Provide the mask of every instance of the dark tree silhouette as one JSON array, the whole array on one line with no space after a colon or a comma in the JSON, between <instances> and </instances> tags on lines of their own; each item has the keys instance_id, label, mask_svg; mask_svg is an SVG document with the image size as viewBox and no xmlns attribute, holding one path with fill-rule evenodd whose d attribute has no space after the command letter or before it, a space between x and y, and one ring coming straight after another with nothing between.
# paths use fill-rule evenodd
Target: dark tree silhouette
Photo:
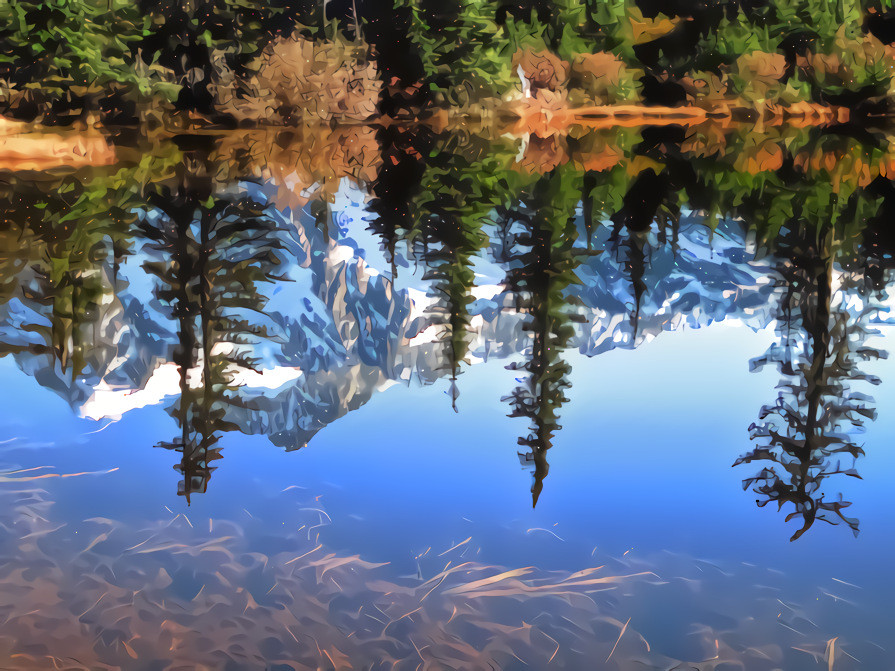
<instances>
[{"instance_id":1,"label":"dark tree silhouette","mask_svg":"<svg viewBox=\"0 0 895 671\"><path fill-rule=\"evenodd\" d=\"M782 374L777 400L762 407L758 421L750 426L750 438L756 446L738 459L734 465L756 462L766 463L756 475L743 479L744 488L752 487L760 507L774 502L779 509L791 504L792 508L785 520L800 519L802 525L790 539L797 540L818 520L832 524L843 522L857 535L860 521L843 513L852 504L839 496L830 496L823 490L826 479L834 475L860 477L853 464L865 451L854 439L863 429L866 420L876 418L871 396L850 389L855 380L878 385L879 379L860 371L859 363L886 355L864 343L870 332L866 322L877 310L860 268L843 268L836 262L839 255L843 256L841 231L828 223L817 227L797 222L779 238L776 248L781 295L777 329L779 338L764 356L752 361L753 370L772 364Z\"/></svg>"},{"instance_id":2,"label":"dark tree silhouette","mask_svg":"<svg viewBox=\"0 0 895 671\"><path fill-rule=\"evenodd\" d=\"M547 453L559 428L559 410L568 399L564 393L571 385L568 379L572 367L560 356L574 335L574 302L565 293L566 287L578 281L575 272L583 252L575 247L577 232L574 215L581 191L580 175L559 169L537 181L528 195L524 193L517 208L503 208L499 213L501 224L501 261L509 267L506 278L507 290L514 295L517 310L528 315L523 329L531 334L531 347L525 353L523 362L510 364L509 369L525 371L527 375L509 396L503 398L511 407L510 417L524 417L530 420L529 432L518 439L518 444L527 451L519 453L520 463L533 467L532 504L536 506L549 470Z\"/></svg>"},{"instance_id":3,"label":"dark tree silhouette","mask_svg":"<svg viewBox=\"0 0 895 671\"><path fill-rule=\"evenodd\" d=\"M228 406L240 405L234 370L255 368L244 347L266 334L264 328L253 323L247 315L263 310L265 300L258 285L278 278L273 274L279 262L275 222L264 214L264 206L243 193L216 193L212 167L203 151L189 151L181 168L176 189L164 188L150 196L150 203L160 217L144 219L140 228L157 260L146 261L143 267L157 279L156 298L176 323L178 342L172 357L180 372L180 396L171 411L181 431L180 436L160 446L182 452L181 462L176 468L184 475L178 491L189 500L192 492L204 492L213 469L210 464L221 457L217 444L222 433L238 428L226 419Z\"/></svg>"}]
</instances>

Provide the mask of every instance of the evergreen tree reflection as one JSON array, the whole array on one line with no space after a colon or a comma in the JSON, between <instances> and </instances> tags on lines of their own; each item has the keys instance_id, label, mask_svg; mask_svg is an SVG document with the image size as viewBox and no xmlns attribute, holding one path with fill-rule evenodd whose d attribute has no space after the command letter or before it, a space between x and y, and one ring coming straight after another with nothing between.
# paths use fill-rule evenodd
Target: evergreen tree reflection
<instances>
[{"instance_id":1,"label":"evergreen tree reflection","mask_svg":"<svg viewBox=\"0 0 895 671\"><path fill-rule=\"evenodd\" d=\"M171 410L180 430L180 436L159 445L183 454L177 469L183 476L178 492L189 500L192 493L206 491L215 460L222 458L218 444L221 434L238 428L226 419L229 406L239 406L237 371L255 368L244 347L265 336L265 328L252 317L260 314L265 302L258 285L276 279L273 273L278 263L275 221L265 216L264 206L245 193L217 193L205 151L199 150L187 152L174 189L165 187L149 197L154 216L147 217L140 225L154 259L145 262L143 267L157 279L155 298L176 324L177 344L172 358L179 371L179 397Z\"/></svg>"},{"instance_id":2,"label":"evergreen tree reflection","mask_svg":"<svg viewBox=\"0 0 895 671\"><path fill-rule=\"evenodd\" d=\"M871 396L850 389L855 380L878 385L879 379L860 370L859 363L882 357L886 354L865 344L867 337L875 333L867 323L878 310L876 299L880 295L866 280L863 266L853 253L853 242L841 227L826 223L818 227L796 220L778 238L775 253L780 260L777 267L782 290L777 326L778 339L763 356L752 361L753 370L772 364L782 374L777 401L762 407L758 421L750 426L750 438L756 445L734 463L765 463L756 475L744 479L743 484L757 494L759 508L773 502L780 509L791 504L792 510L785 520L798 519L802 524L790 540L799 539L817 520L833 524L845 523L857 536L860 521L843 512L852 504L840 494L831 497L825 491L827 478L836 475L860 477L853 463L865 452L854 438L863 431L866 420L876 418Z\"/></svg>"},{"instance_id":3,"label":"evergreen tree reflection","mask_svg":"<svg viewBox=\"0 0 895 671\"><path fill-rule=\"evenodd\" d=\"M611 216L612 230L609 240L610 250L622 260L625 273L630 281L633 298L630 319L633 345L637 343L642 306L648 287L645 280L645 275L650 264L650 256L652 252L651 235L654 223L657 228L657 244L663 246L669 242L668 233L671 232L671 245L676 246L680 217L680 209L670 196L677 196L679 185L664 171L658 174L651 168L640 173L630 186L623 199L621 208Z\"/></svg>"},{"instance_id":4,"label":"evergreen tree reflection","mask_svg":"<svg viewBox=\"0 0 895 671\"><path fill-rule=\"evenodd\" d=\"M526 417L530 422L528 433L520 436L517 443L527 451L519 453L520 463L533 468L532 503L536 506L549 470L547 453L559 428L559 410L568 399L564 393L571 385L568 378L572 367L560 356L574 335L574 303L564 292L569 285L578 281L575 273L582 251L574 247L577 237L575 210L580 198L582 175L561 167L538 181L528 195L523 194L518 208L504 208L499 212L502 226L500 260L509 267L506 278L507 290L514 295L517 310L526 314L525 331L531 332L531 347L527 348L524 362L509 364L508 369L525 371L527 376L519 378L520 384L504 400L511 406L510 417Z\"/></svg>"},{"instance_id":5,"label":"evergreen tree reflection","mask_svg":"<svg viewBox=\"0 0 895 671\"><path fill-rule=\"evenodd\" d=\"M124 184L130 171L122 170L120 174L71 175L52 185L14 181L11 189L0 194L0 306L7 306L14 297L24 301L26 322L17 324L0 346L0 354L20 353L39 358L28 366L43 383L55 388L72 404L83 402L85 389L97 384L116 355L111 338L111 317L119 307L115 297L126 285L119 280L118 269L131 252L133 215L131 210L141 202L132 184Z\"/></svg>"},{"instance_id":6,"label":"evergreen tree reflection","mask_svg":"<svg viewBox=\"0 0 895 671\"><path fill-rule=\"evenodd\" d=\"M431 150L433 138L425 129L416 129L411 132L389 127L379 131L377 138L381 145L382 160L379 164L377 175L370 188L369 211L374 214L369 223L369 229L381 239L382 247L391 266L393 281L397 276L396 247L402 236L415 227L411 205L421 192L420 183L426 168L426 162L421 158Z\"/></svg>"},{"instance_id":7,"label":"evergreen tree reflection","mask_svg":"<svg viewBox=\"0 0 895 671\"><path fill-rule=\"evenodd\" d=\"M471 339L469 308L475 283L474 262L491 243L484 227L491 224L494 210L509 201L514 188L508 161L512 159L502 148L477 137L461 137L451 136L438 154L428 160L421 181L422 189L413 200L415 219L408 235L415 257L425 265L424 279L432 283L430 293L437 299L427 312L440 328L439 336L446 368L449 372L452 408L456 411L459 392L457 381L462 363L467 357Z\"/></svg>"}]
</instances>

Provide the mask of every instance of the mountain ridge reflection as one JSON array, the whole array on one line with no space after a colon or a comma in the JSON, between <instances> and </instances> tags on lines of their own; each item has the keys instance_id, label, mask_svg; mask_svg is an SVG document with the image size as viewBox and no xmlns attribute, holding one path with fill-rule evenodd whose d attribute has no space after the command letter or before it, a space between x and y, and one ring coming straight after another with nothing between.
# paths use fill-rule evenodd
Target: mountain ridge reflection
<instances>
[{"instance_id":1,"label":"mountain ridge reflection","mask_svg":"<svg viewBox=\"0 0 895 671\"><path fill-rule=\"evenodd\" d=\"M496 357L521 376L503 398L510 416L530 421L518 441L520 462L532 470L532 504L542 496L562 407L573 394L565 349L589 355L642 345L664 331L730 321L758 330L774 324L780 341L751 366L774 365L783 377L777 401L764 406L749 431L755 446L734 464L763 463L743 485L803 521L796 540L817 520L859 527L843 510L851 503L819 491L831 475L858 476L852 464L864 451L852 438L875 413L870 397L849 388L851 381L879 382L860 373L856 361L886 354L865 344L886 305L892 254L884 223L894 202L885 136L857 139L818 130L774 129L782 152L756 151L747 130L650 130L525 140L361 127L333 130L313 138L250 132L244 137L179 137L107 170L56 176L6 175L1 185L0 348L39 384L54 389L82 416L114 418L143 405L165 403L180 433L157 444L181 453L179 493L187 498L208 488L223 432L262 434L287 451L306 446L316 433L395 383L433 385L445 378L452 407L460 411L463 368Z\"/></svg>"}]
</instances>

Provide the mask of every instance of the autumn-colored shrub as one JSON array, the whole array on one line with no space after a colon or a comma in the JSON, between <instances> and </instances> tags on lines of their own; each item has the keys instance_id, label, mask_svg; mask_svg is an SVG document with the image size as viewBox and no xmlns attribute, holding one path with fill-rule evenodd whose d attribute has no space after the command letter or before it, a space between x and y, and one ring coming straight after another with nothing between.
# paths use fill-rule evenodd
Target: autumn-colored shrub
<instances>
[{"instance_id":1,"label":"autumn-colored shrub","mask_svg":"<svg viewBox=\"0 0 895 671\"><path fill-rule=\"evenodd\" d=\"M572 61L569 88L576 92L575 102L579 104L609 104L632 100L636 95L636 81L639 71L631 69L615 54L607 52L598 52L590 54L579 54Z\"/></svg>"},{"instance_id":2,"label":"autumn-colored shrub","mask_svg":"<svg viewBox=\"0 0 895 671\"><path fill-rule=\"evenodd\" d=\"M224 135L216 145L215 160L235 173L229 177L247 172L278 188L278 201L283 206L302 208L313 198L332 202L345 177L361 184L369 184L375 180L382 161L382 151L376 136L376 128L365 123L332 128L317 125L288 130L267 127L248 129L244 132Z\"/></svg>"},{"instance_id":3,"label":"autumn-colored shrub","mask_svg":"<svg viewBox=\"0 0 895 671\"><path fill-rule=\"evenodd\" d=\"M556 92L564 88L568 80L570 69L570 64L547 50L536 51L528 49L518 49L513 56L512 65L514 70L521 68L522 73L529 83L532 95L537 98L537 91L545 89L549 91Z\"/></svg>"},{"instance_id":4,"label":"autumn-colored shrub","mask_svg":"<svg viewBox=\"0 0 895 671\"><path fill-rule=\"evenodd\" d=\"M629 25L627 37L635 44L642 44L662 37L670 33L678 26L682 19L678 16L670 17L660 13L653 17L644 17L642 11L635 6L626 8Z\"/></svg>"},{"instance_id":5,"label":"autumn-colored shrub","mask_svg":"<svg viewBox=\"0 0 895 671\"><path fill-rule=\"evenodd\" d=\"M238 81L219 61L220 82L214 92L220 108L238 118L279 123L296 123L300 121L365 120L374 117L382 86L375 61L369 57L367 44L350 42L341 37L326 41L312 41L299 36L276 39L262 54L256 63L253 76Z\"/></svg>"},{"instance_id":6,"label":"autumn-colored shrub","mask_svg":"<svg viewBox=\"0 0 895 671\"><path fill-rule=\"evenodd\" d=\"M579 77L581 86L595 89L619 85L626 70L624 62L614 54L606 52L599 52L591 54L579 54L572 63L572 72Z\"/></svg>"},{"instance_id":7,"label":"autumn-colored shrub","mask_svg":"<svg viewBox=\"0 0 895 671\"><path fill-rule=\"evenodd\" d=\"M733 165L737 171L752 174L768 171L776 171L782 167L784 159L784 153L779 145L769 139L756 144L747 145L736 157Z\"/></svg>"},{"instance_id":8,"label":"autumn-colored shrub","mask_svg":"<svg viewBox=\"0 0 895 671\"><path fill-rule=\"evenodd\" d=\"M757 50L740 55L736 60L729 75L732 86L731 93L735 94L744 102L758 108L764 108L768 104L775 104L788 89L793 89L790 83L783 83L787 68L785 55ZM781 102L789 102L789 98L785 97Z\"/></svg>"},{"instance_id":9,"label":"autumn-colored shrub","mask_svg":"<svg viewBox=\"0 0 895 671\"><path fill-rule=\"evenodd\" d=\"M768 53L760 51L755 51L741 55L736 62L739 75L745 78L759 79L769 85L778 82L785 74L787 65L785 55L778 53Z\"/></svg>"},{"instance_id":10,"label":"autumn-colored shrub","mask_svg":"<svg viewBox=\"0 0 895 671\"><path fill-rule=\"evenodd\" d=\"M738 56L734 66L735 72L734 76L741 94L749 101L760 101L774 96L780 87L780 80L784 77L787 65L785 57L781 54L756 51Z\"/></svg>"},{"instance_id":11,"label":"autumn-colored shrub","mask_svg":"<svg viewBox=\"0 0 895 671\"><path fill-rule=\"evenodd\" d=\"M542 137L532 134L522 159L518 165L519 170L531 174L546 173L565 163L568 159L565 143L558 135L552 135L548 137Z\"/></svg>"}]
</instances>

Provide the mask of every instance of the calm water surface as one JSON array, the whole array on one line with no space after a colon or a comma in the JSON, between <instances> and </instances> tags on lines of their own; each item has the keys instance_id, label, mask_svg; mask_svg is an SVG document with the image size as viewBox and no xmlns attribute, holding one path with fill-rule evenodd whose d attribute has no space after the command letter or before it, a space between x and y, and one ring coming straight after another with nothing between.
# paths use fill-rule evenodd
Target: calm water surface
<instances>
[{"instance_id":1,"label":"calm water surface","mask_svg":"<svg viewBox=\"0 0 895 671\"><path fill-rule=\"evenodd\" d=\"M266 132L119 142L119 165L69 174L16 173L0 176L0 367L4 410L0 422L0 650L3 668L258 668L895 669L890 558L895 546L890 494L895 366L885 355L891 331L892 197L886 135L806 131L631 130L615 136L495 139L364 128L292 135Z\"/></svg>"}]
</instances>

